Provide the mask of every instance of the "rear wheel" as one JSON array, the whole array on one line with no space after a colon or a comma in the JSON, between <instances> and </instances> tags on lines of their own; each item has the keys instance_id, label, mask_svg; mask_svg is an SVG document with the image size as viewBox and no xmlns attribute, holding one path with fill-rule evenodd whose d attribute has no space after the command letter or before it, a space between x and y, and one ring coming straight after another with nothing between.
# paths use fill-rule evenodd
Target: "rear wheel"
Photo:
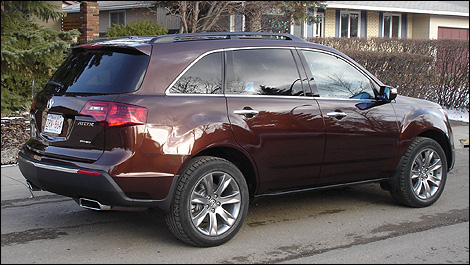
<instances>
[{"instance_id":1,"label":"rear wheel","mask_svg":"<svg viewBox=\"0 0 470 265\"><path fill-rule=\"evenodd\" d=\"M395 189L390 191L395 200L408 206L415 207L423 207L430 206L438 200L442 193L446 182L447 174L447 162L445 154L441 146L435 141L431 139L422 137L418 137L411 144L406 153L398 175L398 184Z\"/></svg>"},{"instance_id":2,"label":"rear wheel","mask_svg":"<svg viewBox=\"0 0 470 265\"><path fill-rule=\"evenodd\" d=\"M220 245L230 240L238 232L242 225L247 213L249 196L247 185L245 180L242 174L238 168L227 160L208 156L195 158L185 168L180 176L171 207L170 211L166 217L167 224L173 234L182 241L197 246L215 246Z\"/></svg>"}]
</instances>

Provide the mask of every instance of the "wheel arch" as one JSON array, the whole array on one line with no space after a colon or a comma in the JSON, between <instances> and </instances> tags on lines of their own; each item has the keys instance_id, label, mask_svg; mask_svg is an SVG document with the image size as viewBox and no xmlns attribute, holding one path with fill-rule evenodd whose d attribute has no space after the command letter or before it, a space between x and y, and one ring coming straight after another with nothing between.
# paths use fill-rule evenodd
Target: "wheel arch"
<instances>
[{"instance_id":1,"label":"wheel arch","mask_svg":"<svg viewBox=\"0 0 470 265\"><path fill-rule=\"evenodd\" d=\"M399 143L400 141L400 153L399 157L401 158L406 152L411 143L418 137L426 137L435 140L441 146L445 153L449 172L452 169L455 161L453 138L452 130L447 118L442 112L426 109L424 110L418 110L408 111L405 116L401 120L401 129Z\"/></svg>"},{"instance_id":2,"label":"wheel arch","mask_svg":"<svg viewBox=\"0 0 470 265\"><path fill-rule=\"evenodd\" d=\"M454 159L451 145L445 134L437 130L426 130L418 135L418 137L424 137L432 139L436 141L442 148L443 149L446 156L448 172L453 166L453 159Z\"/></svg>"},{"instance_id":3,"label":"wheel arch","mask_svg":"<svg viewBox=\"0 0 470 265\"><path fill-rule=\"evenodd\" d=\"M201 156L210 156L222 158L227 160L234 164L242 173L246 181L249 190L250 196L254 195L257 188L257 172L256 167L252 161L249 156L240 151L236 149L231 147L220 146L218 147L212 147L202 151L196 154L193 158Z\"/></svg>"}]
</instances>

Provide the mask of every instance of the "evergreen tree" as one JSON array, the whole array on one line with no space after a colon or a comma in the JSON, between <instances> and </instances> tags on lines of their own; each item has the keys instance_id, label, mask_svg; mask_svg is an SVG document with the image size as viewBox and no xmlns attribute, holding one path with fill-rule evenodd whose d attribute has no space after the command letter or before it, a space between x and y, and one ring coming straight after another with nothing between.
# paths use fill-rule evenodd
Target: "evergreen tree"
<instances>
[{"instance_id":1,"label":"evergreen tree","mask_svg":"<svg viewBox=\"0 0 470 265\"><path fill-rule=\"evenodd\" d=\"M109 28L108 28L106 32L105 37L111 37L132 36L158 35L167 35L168 31L162 24L155 21L149 20L140 20L133 23L126 25L114 24Z\"/></svg>"},{"instance_id":2,"label":"evergreen tree","mask_svg":"<svg viewBox=\"0 0 470 265\"><path fill-rule=\"evenodd\" d=\"M50 76L65 59L65 51L73 43L73 39L79 36L79 31L75 30L64 32L57 31L45 28L33 22L30 18L32 14L45 21L50 20L61 19L62 12L55 10L55 6L45 1L1 1L1 94L2 98L1 107L2 114L7 114L10 112L20 110L27 110L32 100L32 96L43 87L50 77Z\"/></svg>"}]
</instances>

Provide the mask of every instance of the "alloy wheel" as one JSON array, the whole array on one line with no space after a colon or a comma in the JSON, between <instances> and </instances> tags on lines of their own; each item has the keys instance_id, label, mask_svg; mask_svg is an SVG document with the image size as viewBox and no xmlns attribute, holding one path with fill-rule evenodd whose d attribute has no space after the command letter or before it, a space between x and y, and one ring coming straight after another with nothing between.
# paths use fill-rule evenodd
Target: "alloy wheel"
<instances>
[{"instance_id":1,"label":"alloy wheel","mask_svg":"<svg viewBox=\"0 0 470 265\"><path fill-rule=\"evenodd\" d=\"M198 231L207 236L217 236L222 234L232 227L240 213L241 200L240 189L236 181L229 174L222 172L211 172L202 177L195 186L191 193L190 202L190 207L191 221Z\"/></svg>"}]
</instances>

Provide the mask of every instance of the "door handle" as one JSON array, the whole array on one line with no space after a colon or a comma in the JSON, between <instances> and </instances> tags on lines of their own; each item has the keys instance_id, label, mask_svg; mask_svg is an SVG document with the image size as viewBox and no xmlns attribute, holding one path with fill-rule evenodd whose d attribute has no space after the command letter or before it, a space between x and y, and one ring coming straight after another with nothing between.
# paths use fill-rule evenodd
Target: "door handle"
<instances>
[{"instance_id":1,"label":"door handle","mask_svg":"<svg viewBox=\"0 0 470 265\"><path fill-rule=\"evenodd\" d=\"M343 112L335 111L333 112L331 112L327 113L327 116L332 117L334 117L338 119L341 119L347 116L347 114Z\"/></svg>"},{"instance_id":2,"label":"door handle","mask_svg":"<svg viewBox=\"0 0 470 265\"><path fill-rule=\"evenodd\" d=\"M252 117L259 114L259 111L250 109L243 109L239 110L235 110L234 113L238 115L241 115L248 116Z\"/></svg>"}]
</instances>

